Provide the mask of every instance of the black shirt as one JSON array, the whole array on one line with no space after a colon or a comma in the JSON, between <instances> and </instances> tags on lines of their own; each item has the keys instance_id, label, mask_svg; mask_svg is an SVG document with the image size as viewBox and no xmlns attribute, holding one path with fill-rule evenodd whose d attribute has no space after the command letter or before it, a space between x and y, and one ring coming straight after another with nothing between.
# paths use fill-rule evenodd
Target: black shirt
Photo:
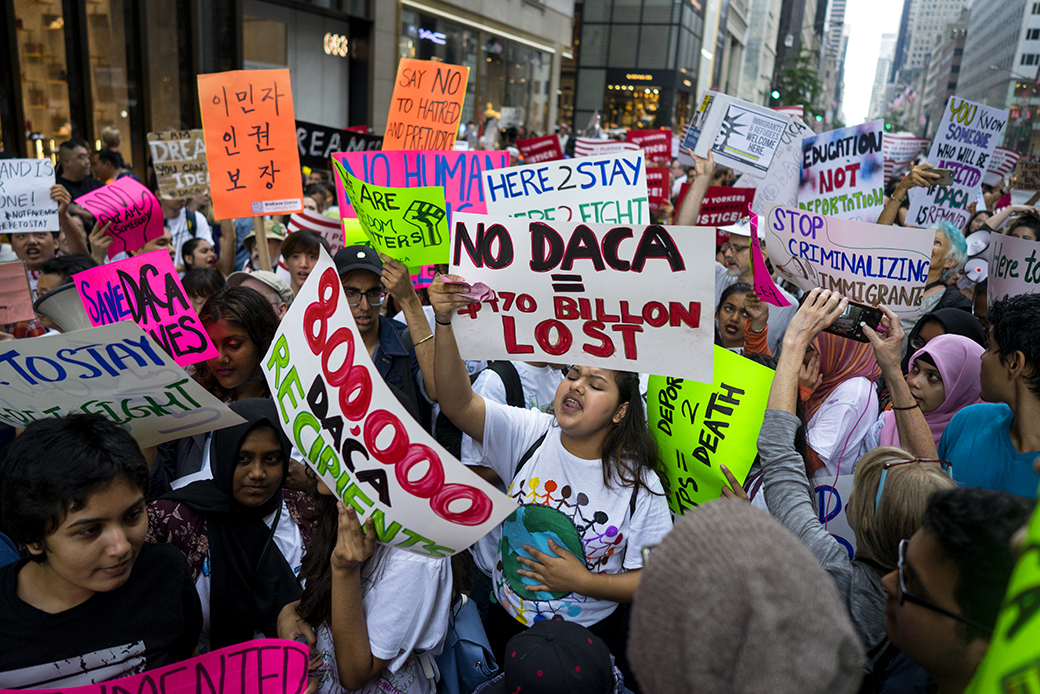
<instances>
[{"instance_id":1,"label":"black shirt","mask_svg":"<svg viewBox=\"0 0 1040 694\"><path fill-rule=\"evenodd\" d=\"M74 200L83 195L104 186L104 182L89 176L78 182L73 182L60 176L56 177L56 183L65 187L68 191Z\"/></svg>"},{"instance_id":2,"label":"black shirt","mask_svg":"<svg viewBox=\"0 0 1040 694\"><path fill-rule=\"evenodd\" d=\"M23 559L0 570L0 688L54 689L81 686L137 674L190 657L196 648L202 625L200 602L185 557L174 546L144 543L126 583L115 590L96 594L83 603L61 613L51 614L38 609L21 600L16 594L18 573L29 559Z\"/></svg>"}]
</instances>

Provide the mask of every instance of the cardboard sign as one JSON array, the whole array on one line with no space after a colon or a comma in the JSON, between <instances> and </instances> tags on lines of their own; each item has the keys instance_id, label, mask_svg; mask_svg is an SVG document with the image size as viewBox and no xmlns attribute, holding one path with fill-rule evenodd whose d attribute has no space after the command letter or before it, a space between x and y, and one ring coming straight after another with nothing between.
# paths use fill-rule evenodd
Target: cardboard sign
<instances>
[{"instance_id":1,"label":"cardboard sign","mask_svg":"<svg viewBox=\"0 0 1040 694\"><path fill-rule=\"evenodd\" d=\"M590 157L597 157L614 154L621 154L629 152L641 152L641 148L633 143L607 139L599 139L583 137L575 137L575 145L574 154L575 158Z\"/></svg>"},{"instance_id":2,"label":"cardboard sign","mask_svg":"<svg viewBox=\"0 0 1040 694\"><path fill-rule=\"evenodd\" d=\"M698 138L693 154L705 158L710 150L713 154L716 165L730 166L755 178L763 178L770 168L774 155L792 117L721 93L715 93L703 116L702 134Z\"/></svg>"},{"instance_id":3,"label":"cardboard sign","mask_svg":"<svg viewBox=\"0 0 1040 694\"><path fill-rule=\"evenodd\" d=\"M763 302L779 307L791 306L790 302L776 286L769 270L765 263L761 248L761 241L759 231L760 216L752 212L750 214L749 225L751 230L750 243L750 249L752 261L752 276L753 286L756 294Z\"/></svg>"},{"instance_id":4,"label":"cardboard sign","mask_svg":"<svg viewBox=\"0 0 1040 694\"><path fill-rule=\"evenodd\" d=\"M719 466L722 462L742 484L757 454L757 438L762 425L773 375L773 370L718 346L713 346L715 367L713 383L703 383L655 375L650 376L646 400L648 424L659 448L667 479L668 502L671 509L681 516L687 510L720 497L723 486L729 485Z\"/></svg>"},{"instance_id":5,"label":"cardboard sign","mask_svg":"<svg viewBox=\"0 0 1040 694\"><path fill-rule=\"evenodd\" d=\"M927 150L931 140L927 138L920 138L908 133L901 133L897 134L885 133L883 140L884 174L886 183L897 176L901 176L908 171L914 159Z\"/></svg>"},{"instance_id":6,"label":"cardboard sign","mask_svg":"<svg viewBox=\"0 0 1040 694\"><path fill-rule=\"evenodd\" d=\"M245 70L201 75L197 78L208 165L211 176L211 194L215 217L219 219L242 218L261 215L293 213L302 209L302 183L289 69Z\"/></svg>"},{"instance_id":7,"label":"cardboard sign","mask_svg":"<svg viewBox=\"0 0 1040 694\"><path fill-rule=\"evenodd\" d=\"M543 222L460 213L453 220L451 271L471 283L482 282L498 293L496 298L461 309L452 324L461 351L466 359L504 359L566 363L649 373L667 371L669 375L701 381L711 380L714 292L714 231L706 228Z\"/></svg>"},{"instance_id":8,"label":"cardboard sign","mask_svg":"<svg viewBox=\"0 0 1040 694\"><path fill-rule=\"evenodd\" d=\"M337 152L377 151L382 148L383 137L369 134L365 131L359 132L314 124L296 120L296 135L301 165L317 169L331 169L331 156Z\"/></svg>"},{"instance_id":9,"label":"cardboard sign","mask_svg":"<svg viewBox=\"0 0 1040 694\"><path fill-rule=\"evenodd\" d=\"M470 68L445 63L402 58L399 62L382 150L452 150L457 138Z\"/></svg>"},{"instance_id":10,"label":"cardboard sign","mask_svg":"<svg viewBox=\"0 0 1040 694\"><path fill-rule=\"evenodd\" d=\"M801 176L798 197L798 208L833 217L875 223L884 206L884 185L883 152L884 121L879 120L831 131L803 139Z\"/></svg>"},{"instance_id":11,"label":"cardboard sign","mask_svg":"<svg viewBox=\"0 0 1040 694\"><path fill-rule=\"evenodd\" d=\"M523 124L524 118L524 107L503 107L500 112L499 124L499 128L504 130L511 128L518 127Z\"/></svg>"},{"instance_id":12,"label":"cardboard sign","mask_svg":"<svg viewBox=\"0 0 1040 694\"><path fill-rule=\"evenodd\" d=\"M663 130L627 130L626 135L626 142L634 143L642 149L647 162L655 163L662 162L670 164L672 135L671 131Z\"/></svg>"},{"instance_id":13,"label":"cardboard sign","mask_svg":"<svg viewBox=\"0 0 1040 694\"><path fill-rule=\"evenodd\" d=\"M1040 161L1030 161L1018 160L1015 170L1016 182L1016 189L1032 191L1040 190Z\"/></svg>"},{"instance_id":14,"label":"cardboard sign","mask_svg":"<svg viewBox=\"0 0 1040 694\"><path fill-rule=\"evenodd\" d=\"M707 190L703 200L697 222L697 226L726 226L737 222L744 217L747 213L756 191L752 188L738 188L718 186L711 186Z\"/></svg>"},{"instance_id":15,"label":"cardboard sign","mask_svg":"<svg viewBox=\"0 0 1040 694\"><path fill-rule=\"evenodd\" d=\"M309 230L323 237L330 244L330 253L334 255L338 250L344 247L344 229L340 222L328 216L307 210L291 215L287 227L289 232L292 233L303 230Z\"/></svg>"},{"instance_id":16,"label":"cardboard sign","mask_svg":"<svg viewBox=\"0 0 1040 694\"><path fill-rule=\"evenodd\" d=\"M644 224L649 222L649 209L643 155L639 152L560 161L484 171L483 184L488 214L552 221L627 224Z\"/></svg>"},{"instance_id":17,"label":"cardboard sign","mask_svg":"<svg viewBox=\"0 0 1040 694\"><path fill-rule=\"evenodd\" d=\"M563 159L563 153L558 135L515 140L515 143L525 163L532 164Z\"/></svg>"},{"instance_id":18,"label":"cardboard sign","mask_svg":"<svg viewBox=\"0 0 1040 694\"><path fill-rule=\"evenodd\" d=\"M0 326L12 324L35 319L36 315L33 308L33 296L29 283L25 265L22 260L0 263Z\"/></svg>"},{"instance_id":19,"label":"cardboard sign","mask_svg":"<svg viewBox=\"0 0 1040 694\"><path fill-rule=\"evenodd\" d=\"M220 356L193 307L167 251L160 249L114 263L98 266L73 275L73 280L92 325L97 326L106 325L123 320L131 320L147 332L152 339L166 350L180 366L187 366Z\"/></svg>"},{"instance_id":20,"label":"cardboard sign","mask_svg":"<svg viewBox=\"0 0 1040 694\"><path fill-rule=\"evenodd\" d=\"M680 153L690 155L697 146L703 133L709 110L717 92L707 91L702 95L700 103L690 122L683 131L682 140L679 149ZM692 165L687 162L683 162L688 165Z\"/></svg>"},{"instance_id":21,"label":"cardboard sign","mask_svg":"<svg viewBox=\"0 0 1040 694\"><path fill-rule=\"evenodd\" d=\"M882 226L833 218L785 207L775 207L760 222L759 230L766 242L772 264L782 276L804 290L820 287L833 290L854 301L871 305L884 304L898 315L914 313L921 302L929 268L934 236L931 230Z\"/></svg>"},{"instance_id":22,"label":"cardboard sign","mask_svg":"<svg viewBox=\"0 0 1040 694\"><path fill-rule=\"evenodd\" d=\"M935 186L929 189L913 188L910 192L910 205L906 220L909 225L927 227L940 220L948 221L958 228L963 228L971 215L968 206L975 201L991 157L1001 137L1008 118L1007 112L951 96L948 100L927 160L936 168L953 170L954 183L949 186Z\"/></svg>"},{"instance_id":23,"label":"cardboard sign","mask_svg":"<svg viewBox=\"0 0 1040 694\"><path fill-rule=\"evenodd\" d=\"M75 202L93 214L100 224L111 223L107 233L114 238L106 256L110 259L122 252L137 251L151 240L162 236L164 232L163 214L158 199L142 184L130 177L126 177L80 196Z\"/></svg>"},{"instance_id":24,"label":"cardboard sign","mask_svg":"<svg viewBox=\"0 0 1040 694\"><path fill-rule=\"evenodd\" d=\"M1016 295L1036 293L1040 290L1040 258L1037 253L1040 249L1040 242L1036 242L1000 234L994 234L990 237L992 258L988 266L989 281L988 292L990 305L997 300Z\"/></svg>"},{"instance_id":25,"label":"cardboard sign","mask_svg":"<svg viewBox=\"0 0 1040 694\"><path fill-rule=\"evenodd\" d=\"M422 427L397 400L372 363L348 309L336 268L323 249L317 264L282 322L270 349L261 364L281 414L283 429L320 478L344 503L354 507L363 522L372 517L379 542L424 555L442 557L458 553L494 528L517 507L514 502L453 458Z\"/></svg>"},{"instance_id":26,"label":"cardboard sign","mask_svg":"<svg viewBox=\"0 0 1040 694\"><path fill-rule=\"evenodd\" d=\"M245 421L186 375L183 369L138 326L127 320L114 324L35 339L7 343L10 348L0 348L0 379L6 386L0 390L0 421L21 429L35 419L81 412L101 414L126 427L142 447L240 424Z\"/></svg>"},{"instance_id":27,"label":"cardboard sign","mask_svg":"<svg viewBox=\"0 0 1040 694\"><path fill-rule=\"evenodd\" d=\"M1021 157L1020 153L1014 150L1004 147L998 147L994 151L983 179L983 184L991 186L999 186L1000 182L1006 179Z\"/></svg>"},{"instance_id":28,"label":"cardboard sign","mask_svg":"<svg viewBox=\"0 0 1040 694\"><path fill-rule=\"evenodd\" d=\"M360 181L349 174L337 163L337 175L344 184L358 220L376 250L416 270L423 266L446 263L450 247L449 234L446 217L443 187L397 188L377 186Z\"/></svg>"},{"instance_id":29,"label":"cardboard sign","mask_svg":"<svg viewBox=\"0 0 1040 694\"><path fill-rule=\"evenodd\" d=\"M148 133L147 138L154 168L161 195L169 199L189 198L209 194L209 178L203 129L194 130L154 132Z\"/></svg>"},{"instance_id":30,"label":"cardboard sign","mask_svg":"<svg viewBox=\"0 0 1040 694\"><path fill-rule=\"evenodd\" d=\"M0 689L0 694L24 694L28 691L40 694L124 694L147 691L166 694L238 694L253 692L260 694L301 694L307 685L309 651L307 645L279 639L260 639L220 649L154 669L143 671L147 664L144 652L145 646L141 641L119 650L118 656L126 659L115 662L103 672L111 674L111 679L100 683L80 686L30 690L22 689ZM50 682L57 684L84 672L78 658L53 664L54 672ZM100 651L83 658L98 658L109 651Z\"/></svg>"},{"instance_id":31,"label":"cardboard sign","mask_svg":"<svg viewBox=\"0 0 1040 694\"><path fill-rule=\"evenodd\" d=\"M12 159L0 160L0 233L20 233L50 231L59 232L58 202L50 199L50 189L55 183L54 166L49 158L36 159Z\"/></svg>"},{"instance_id":32,"label":"cardboard sign","mask_svg":"<svg viewBox=\"0 0 1040 694\"><path fill-rule=\"evenodd\" d=\"M670 196L670 167L646 167L646 178L648 203L650 211L660 210L664 208L665 204L669 202Z\"/></svg>"},{"instance_id":33,"label":"cardboard sign","mask_svg":"<svg viewBox=\"0 0 1040 694\"><path fill-rule=\"evenodd\" d=\"M764 215L773 204L780 204L789 207L796 207L802 162L802 142L805 137L812 135L812 131L801 119L791 118L776 150L771 164L764 178L756 179L744 175L740 180L741 185L755 187L756 191L751 210L760 215Z\"/></svg>"}]
</instances>

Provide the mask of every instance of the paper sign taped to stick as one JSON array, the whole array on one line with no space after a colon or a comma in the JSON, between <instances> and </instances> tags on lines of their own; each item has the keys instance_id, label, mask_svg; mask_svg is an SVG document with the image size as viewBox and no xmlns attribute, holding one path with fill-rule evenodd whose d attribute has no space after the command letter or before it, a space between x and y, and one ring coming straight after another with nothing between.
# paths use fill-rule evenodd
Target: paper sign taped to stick
<instances>
[{"instance_id":1,"label":"paper sign taped to stick","mask_svg":"<svg viewBox=\"0 0 1040 694\"><path fill-rule=\"evenodd\" d=\"M516 140L515 143L525 163L532 164L563 159L563 154L558 135L554 135Z\"/></svg>"},{"instance_id":2,"label":"paper sign taped to stick","mask_svg":"<svg viewBox=\"0 0 1040 694\"><path fill-rule=\"evenodd\" d=\"M218 357L218 352L193 307L167 251L160 249L114 263L98 266L73 275L78 293L92 325L99 326L126 320L135 322L182 367Z\"/></svg>"},{"instance_id":3,"label":"paper sign taped to stick","mask_svg":"<svg viewBox=\"0 0 1040 694\"><path fill-rule=\"evenodd\" d=\"M245 70L199 75L197 79L214 213L217 219L242 218L263 215L292 213L302 209L302 183L289 69Z\"/></svg>"},{"instance_id":4,"label":"paper sign taped to stick","mask_svg":"<svg viewBox=\"0 0 1040 694\"><path fill-rule=\"evenodd\" d=\"M450 247L443 187L397 188L377 186L363 182L352 176L337 162L336 173L345 186L358 220L377 251L389 256L414 269L427 265L446 263Z\"/></svg>"},{"instance_id":5,"label":"paper sign taped to stick","mask_svg":"<svg viewBox=\"0 0 1040 694\"><path fill-rule=\"evenodd\" d=\"M714 291L714 230L704 228L543 222L460 213L455 216L452 240L451 270L469 283L483 282L497 293L497 299L472 304L459 312L452 322L461 352L466 359L506 359L568 363L639 372L669 371L669 375L701 381L711 380Z\"/></svg>"},{"instance_id":6,"label":"paper sign taped to stick","mask_svg":"<svg viewBox=\"0 0 1040 694\"><path fill-rule=\"evenodd\" d=\"M50 231L59 232L58 202L50 199L50 189L55 183L54 166L49 158L35 159L12 159L0 160L0 233L24 233Z\"/></svg>"},{"instance_id":7,"label":"paper sign taped to stick","mask_svg":"<svg viewBox=\"0 0 1040 694\"><path fill-rule=\"evenodd\" d=\"M108 250L108 259L112 258L120 253L138 250L151 240L162 236L164 232L163 214L157 198L142 184L130 177L124 177L114 182L80 196L75 202L93 214L100 224L112 223L107 233L114 239Z\"/></svg>"},{"instance_id":8,"label":"paper sign taped to stick","mask_svg":"<svg viewBox=\"0 0 1040 694\"><path fill-rule=\"evenodd\" d=\"M36 315L33 308L33 297L29 284L25 265L22 260L0 263L0 326L36 319Z\"/></svg>"},{"instance_id":9,"label":"paper sign taped to stick","mask_svg":"<svg viewBox=\"0 0 1040 694\"><path fill-rule=\"evenodd\" d=\"M336 267L322 248L318 262L281 323L271 347L261 364L281 414L283 429L329 489L346 504L354 507L363 522L372 517L379 542L428 556L443 557L460 552L491 530L517 507L514 502L456 460L434 440L398 401L373 365L346 304Z\"/></svg>"},{"instance_id":10,"label":"paper sign taped to stick","mask_svg":"<svg viewBox=\"0 0 1040 694\"><path fill-rule=\"evenodd\" d=\"M469 67L430 61L402 58L399 62L382 149L387 150L451 150L456 142L468 81Z\"/></svg>"},{"instance_id":11,"label":"paper sign taped to stick","mask_svg":"<svg viewBox=\"0 0 1040 694\"><path fill-rule=\"evenodd\" d=\"M647 161L652 163L665 162L671 162L671 152L672 132L668 130L629 130L625 133L626 141L637 145L641 148Z\"/></svg>"},{"instance_id":12,"label":"paper sign taped to stick","mask_svg":"<svg viewBox=\"0 0 1040 694\"><path fill-rule=\"evenodd\" d=\"M101 414L126 427L142 447L240 424L245 421L186 375L183 369L138 326L127 320L114 324L35 339L4 343L15 346L0 349L0 381L6 386L0 390L0 421L21 429L36 419L81 412Z\"/></svg>"},{"instance_id":13,"label":"paper sign taped to stick","mask_svg":"<svg viewBox=\"0 0 1040 694\"><path fill-rule=\"evenodd\" d=\"M814 133L800 118L791 118L776 150L771 165L763 178L757 179L745 176L740 179L740 185L756 188L751 210L760 215L765 215L771 205L780 204L789 207L796 207L802 162L802 140Z\"/></svg>"},{"instance_id":14,"label":"paper sign taped to stick","mask_svg":"<svg viewBox=\"0 0 1040 694\"><path fill-rule=\"evenodd\" d=\"M1016 183L1016 189L1033 191L1040 190L1040 161L1030 161L1018 160L1015 171Z\"/></svg>"},{"instance_id":15,"label":"paper sign taped to stick","mask_svg":"<svg viewBox=\"0 0 1040 694\"><path fill-rule=\"evenodd\" d=\"M691 508L719 498L723 487L729 484L719 465L724 463L740 483L744 481L757 454L757 439L763 420L773 375L772 370L724 348L714 345L714 383L703 383L656 375L650 376L647 397L648 424L659 448L667 479L668 502L671 509L681 515Z\"/></svg>"},{"instance_id":16,"label":"paper sign taped to stick","mask_svg":"<svg viewBox=\"0 0 1040 694\"><path fill-rule=\"evenodd\" d=\"M209 177L204 136L202 128L184 131L149 132L147 138L160 191L163 197L171 199L196 197L209 193Z\"/></svg>"},{"instance_id":17,"label":"paper sign taped to stick","mask_svg":"<svg viewBox=\"0 0 1040 694\"><path fill-rule=\"evenodd\" d=\"M649 224L649 208L643 154L636 152L559 161L483 171L483 184L488 214L551 221L626 224Z\"/></svg>"},{"instance_id":18,"label":"paper sign taped to stick","mask_svg":"<svg viewBox=\"0 0 1040 694\"><path fill-rule=\"evenodd\" d=\"M112 679L95 684L47 689L18 690L0 689L0 694L105 694L124 694L149 692L167 694L200 694L204 691L214 694L302 694L307 685L309 651L306 645L280 639L258 639L227 647L165 666L145 671L144 643L140 641L141 655L128 655L127 659L112 665ZM61 677L64 671L61 663L55 663L54 677ZM82 672L76 657L76 673Z\"/></svg>"},{"instance_id":19,"label":"paper sign taped to stick","mask_svg":"<svg viewBox=\"0 0 1040 694\"><path fill-rule=\"evenodd\" d=\"M760 220L760 216L752 212L750 216L749 226L751 230L750 243L750 249L752 260L752 279L755 292L760 300L777 307L784 307L791 306L790 302L776 286L768 268L765 263L761 248L761 242L758 229Z\"/></svg>"},{"instance_id":20,"label":"paper sign taped to stick","mask_svg":"<svg viewBox=\"0 0 1040 694\"><path fill-rule=\"evenodd\" d=\"M1040 242L997 234L990 236L992 258L988 266L988 293L990 305L996 301L1011 296L1040 292L1040 258L1037 253L1040 249Z\"/></svg>"},{"instance_id":21,"label":"paper sign taped to stick","mask_svg":"<svg viewBox=\"0 0 1040 694\"><path fill-rule=\"evenodd\" d=\"M715 93L703 117L703 131L693 151L695 155L706 158L709 151L713 153L716 165L730 166L755 178L763 178L768 171L791 117L725 94Z\"/></svg>"},{"instance_id":22,"label":"paper sign taped to stick","mask_svg":"<svg viewBox=\"0 0 1040 694\"><path fill-rule=\"evenodd\" d=\"M649 210L654 211L663 209L670 198L669 181L670 183L670 171L669 167L647 167L646 172L646 176Z\"/></svg>"},{"instance_id":23,"label":"paper sign taped to stick","mask_svg":"<svg viewBox=\"0 0 1040 694\"><path fill-rule=\"evenodd\" d=\"M831 131L803 139L801 176L797 207L832 217L875 223L883 208L884 184L883 149L884 121L879 120Z\"/></svg>"},{"instance_id":24,"label":"paper sign taped to stick","mask_svg":"<svg viewBox=\"0 0 1040 694\"><path fill-rule=\"evenodd\" d=\"M759 232L766 243L772 264L782 276L804 290L820 287L835 291L851 300L872 305L885 304L897 315L914 314L920 305L929 268L934 236L932 230L882 226L833 218L785 207L774 207L760 222Z\"/></svg>"},{"instance_id":25,"label":"paper sign taped to stick","mask_svg":"<svg viewBox=\"0 0 1040 694\"><path fill-rule=\"evenodd\" d=\"M935 168L952 170L954 183L949 186L935 186L928 189L915 187L910 192L910 204L906 220L907 225L927 227L942 219L948 221L958 228L963 228L970 216L969 205L975 201L991 156L1000 140L1008 118L1007 111L993 108L951 96L946 105L928 156L928 162Z\"/></svg>"}]
</instances>

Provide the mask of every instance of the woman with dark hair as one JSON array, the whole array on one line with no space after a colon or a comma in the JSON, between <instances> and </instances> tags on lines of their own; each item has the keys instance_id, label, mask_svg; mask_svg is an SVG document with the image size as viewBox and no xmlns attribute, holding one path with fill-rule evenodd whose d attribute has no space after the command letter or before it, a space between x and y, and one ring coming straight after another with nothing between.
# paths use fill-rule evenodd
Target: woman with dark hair
<instances>
[{"instance_id":1,"label":"woman with dark hair","mask_svg":"<svg viewBox=\"0 0 1040 694\"><path fill-rule=\"evenodd\" d=\"M290 282L294 297L298 294L304 283L317 262L319 257L319 249L324 248L327 253L331 253L329 243L320 235L310 230L301 230L290 234L283 244L281 254L291 278Z\"/></svg>"},{"instance_id":2,"label":"woman with dark hair","mask_svg":"<svg viewBox=\"0 0 1040 694\"><path fill-rule=\"evenodd\" d=\"M182 249L182 253L186 272L194 269L211 268L215 268L217 263L217 256L216 251L210 242L203 238L192 238L183 244Z\"/></svg>"},{"instance_id":3,"label":"woman with dark hair","mask_svg":"<svg viewBox=\"0 0 1040 694\"><path fill-rule=\"evenodd\" d=\"M493 576L495 594L501 609L491 607L486 623L493 650L500 657L508 638L541 619L554 618L576 621L601 637L619 661L625 651L625 629L619 603L630 603L642 568L641 548L658 543L672 525L659 474L659 453L648 430L637 374L581 365L572 366L555 393L554 415L501 405L474 394L452 330L451 318L470 301L456 295L465 287L446 284L438 277L428 289L436 320L435 370L437 383L446 383L446 391L438 391L442 411L457 427L472 438L475 462L493 469L508 485L508 494L523 505L503 523L499 562Z\"/></svg>"},{"instance_id":4,"label":"woman with dark hair","mask_svg":"<svg viewBox=\"0 0 1040 694\"><path fill-rule=\"evenodd\" d=\"M987 346L988 340L977 319L970 312L957 308L945 308L923 315L913 327L908 336L908 346L901 363L903 374L909 373L911 355L926 346L929 341L942 334L954 334L963 336L975 342L983 348Z\"/></svg>"},{"instance_id":5,"label":"woman with dark hair","mask_svg":"<svg viewBox=\"0 0 1040 694\"><path fill-rule=\"evenodd\" d=\"M726 288L719 299L715 316L715 344L738 353L742 353L745 342L745 328L750 317L745 307L746 298L749 292L754 292L750 284L738 282Z\"/></svg>"},{"instance_id":6,"label":"woman with dark hair","mask_svg":"<svg viewBox=\"0 0 1040 694\"><path fill-rule=\"evenodd\" d=\"M216 294L227 285L224 277L218 270L211 268L197 268L187 271L182 279L182 284L196 313L201 313L203 307L208 299Z\"/></svg>"},{"instance_id":7,"label":"woman with dark hair","mask_svg":"<svg viewBox=\"0 0 1040 694\"><path fill-rule=\"evenodd\" d=\"M278 327L278 320L269 302L255 290L242 287L225 287L207 301L200 313L200 319L219 352L219 356L196 365L195 379L209 392L225 402L254 397L271 397L260 363L270 346Z\"/></svg>"},{"instance_id":8,"label":"woman with dark hair","mask_svg":"<svg viewBox=\"0 0 1040 694\"><path fill-rule=\"evenodd\" d=\"M213 431L211 453L212 479L196 481L149 503L149 541L175 545L186 556L202 603L203 625L200 648L213 650L252 639L258 633L275 638L278 613L301 595L294 573L299 570L308 525L290 512L283 500L282 489L290 458L291 445L280 426L276 405L269 399L251 398L232 403L231 409L246 420L243 424Z\"/></svg>"}]
</instances>

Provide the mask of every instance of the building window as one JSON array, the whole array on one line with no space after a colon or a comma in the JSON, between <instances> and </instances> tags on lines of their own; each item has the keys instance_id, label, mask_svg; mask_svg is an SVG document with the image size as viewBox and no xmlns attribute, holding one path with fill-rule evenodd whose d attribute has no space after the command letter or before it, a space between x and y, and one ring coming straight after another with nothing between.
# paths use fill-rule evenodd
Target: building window
<instances>
[{"instance_id":1,"label":"building window","mask_svg":"<svg viewBox=\"0 0 1040 694\"><path fill-rule=\"evenodd\" d=\"M42 3L19 0L15 2L15 14L18 24L17 48L21 73L21 84L25 116L25 129L27 140L27 150L30 157L44 157L56 150L58 145L70 137L72 132L65 51L64 20L61 2Z\"/></svg>"},{"instance_id":2,"label":"building window","mask_svg":"<svg viewBox=\"0 0 1040 694\"><path fill-rule=\"evenodd\" d=\"M1027 65L1029 66L1038 64L1038 58L1040 58L1040 55L1036 54L1022 54L1020 61L1020 65Z\"/></svg>"},{"instance_id":3,"label":"building window","mask_svg":"<svg viewBox=\"0 0 1040 694\"><path fill-rule=\"evenodd\" d=\"M1035 29L1030 29L1027 31L1026 40L1036 40L1040 39L1040 27Z\"/></svg>"},{"instance_id":4,"label":"building window","mask_svg":"<svg viewBox=\"0 0 1040 694\"><path fill-rule=\"evenodd\" d=\"M1040 3L1033 3L1031 13L1034 15L1040 15Z\"/></svg>"}]
</instances>

